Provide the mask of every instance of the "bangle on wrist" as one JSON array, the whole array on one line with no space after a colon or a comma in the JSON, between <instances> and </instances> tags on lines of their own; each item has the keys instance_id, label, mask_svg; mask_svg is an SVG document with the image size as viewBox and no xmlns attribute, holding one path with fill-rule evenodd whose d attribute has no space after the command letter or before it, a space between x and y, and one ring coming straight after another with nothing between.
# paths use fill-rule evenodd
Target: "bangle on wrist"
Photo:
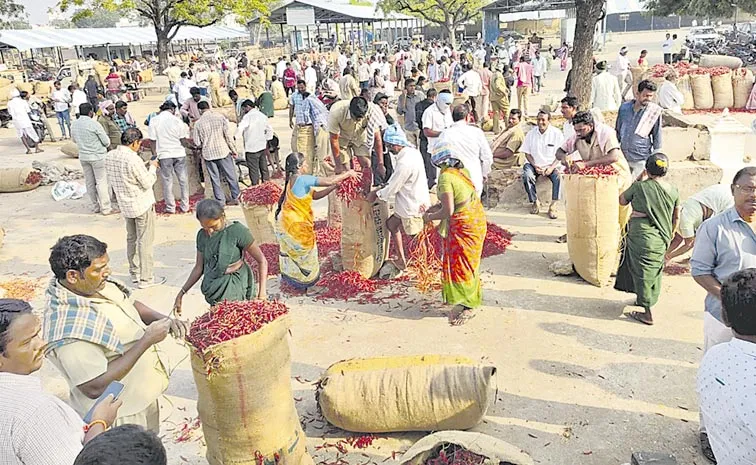
<instances>
[{"instance_id":1,"label":"bangle on wrist","mask_svg":"<svg viewBox=\"0 0 756 465\"><path fill-rule=\"evenodd\" d=\"M180 293L183 295L185 295L187 292L183 287L180 289Z\"/></svg>"},{"instance_id":2,"label":"bangle on wrist","mask_svg":"<svg viewBox=\"0 0 756 465\"><path fill-rule=\"evenodd\" d=\"M103 430L108 430L109 428L107 424L104 420L95 420L84 426L84 432L87 433L95 426L99 424L103 426Z\"/></svg>"}]
</instances>

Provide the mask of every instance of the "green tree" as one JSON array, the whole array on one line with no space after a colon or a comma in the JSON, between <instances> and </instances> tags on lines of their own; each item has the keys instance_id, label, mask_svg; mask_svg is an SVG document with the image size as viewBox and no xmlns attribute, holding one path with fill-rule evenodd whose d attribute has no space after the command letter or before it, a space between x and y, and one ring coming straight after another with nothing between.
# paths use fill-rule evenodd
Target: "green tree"
<instances>
[{"instance_id":1,"label":"green tree","mask_svg":"<svg viewBox=\"0 0 756 465\"><path fill-rule=\"evenodd\" d=\"M604 6L606 0L575 0L576 16L576 24L573 44L572 67L572 78L571 93L577 96L581 109L589 109L592 90L593 62L593 46L596 26L605 14Z\"/></svg>"},{"instance_id":2,"label":"green tree","mask_svg":"<svg viewBox=\"0 0 756 465\"><path fill-rule=\"evenodd\" d=\"M268 14L269 0L61 0L59 5L62 12L72 8L79 8L73 19L74 22L88 11L105 10L116 12L120 15L135 13L149 22L156 32L159 64L161 68L167 67L168 45L182 26L208 27L215 24L229 15L236 15L240 22L245 23L254 16Z\"/></svg>"},{"instance_id":3,"label":"green tree","mask_svg":"<svg viewBox=\"0 0 756 465\"><path fill-rule=\"evenodd\" d=\"M24 6L12 0L0 0L0 28L10 28L12 22L25 19L26 15Z\"/></svg>"},{"instance_id":4,"label":"green tree","mask_svg":"<svg viewBox=\"0 0 756 465\"><path fill-rule=\"evenodd\" d=\"M735 11L734 3L743 11L748 12L756 12L756 1L752 0L740 0L736 1L728 0L648 0L645 5L645 9L656 15L662 16L673 15L684 15L723 18L729 18L733 16Z\"/></svg>"},{"instance_id":5,"label":"green tree","mask_svg":"<svg viewBox=\"0 0 756 465\"><path fill-rule=\"evenodd\" d=\"M77 12L74 16L73 22L77 28L102 28L115 27L122 16L120 12L102 9L97 10L82 10L81 15Z\"/></svg>"},{"instance_id":6,"label":"green tree","mask_svg":"<svg viewBox=\"0 0 756 465\"><path fill-rule=\"evenodd\" d=\"M474 20L480 17L483 4L482 0L380 0L377 7L386 13L395 12L411 15L441 26L451 43L455 43L455 32L458 27L469 21Z\"/></svg>"},{"instance_id":7,"label":"green tree","mask_svg":"<svg viewBox=\"0 0 756 465\"><path fill-rule=\"evenodd\" d=\"M67 19L55 19L51 21L50 20L49 25L52 27L58 29L71 29L76 28L76 25L71 21Z\"/></svg>"},{"instance_id":8,"label":"green tree","mask_svg":"<svg viewBox=\"0 0 756 465\"><path fill-rule=\"evenodd\" d=\"M19 19L17 20L13 20L6 22L4 28L9 29L13 29L17 30L24 29L32 29L31 24L25 19Z\"/></svg>"}]
</instances>

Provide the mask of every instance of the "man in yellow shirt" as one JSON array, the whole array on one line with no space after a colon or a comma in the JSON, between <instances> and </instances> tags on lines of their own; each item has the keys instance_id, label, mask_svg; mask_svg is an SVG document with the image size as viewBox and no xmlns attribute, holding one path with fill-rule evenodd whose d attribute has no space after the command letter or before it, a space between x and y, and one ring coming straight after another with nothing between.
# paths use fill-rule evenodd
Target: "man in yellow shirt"
<instances>
[{"instance_id":1,"label":"man in yellow shirt","mask_svg":"<svg viewBox=\"0 0 756 465\"><path fill-rule=\"evenodd\" d=\"M157 346L169 333L183 340L187 330L186 323L168 317L133 299L125 287L108 279L111 274L106 244L91 236L77 235L62 237L52 249L49 261L55 276L47 288L43 333L47 342L44 350L47 357L60 371L68 383L71 404L82 417L113 381L118 381L125 386L119 397L123 402L114 425L136 424L158 433L160 425L158 399L168 387L168 374Z\"/></svg>"}]
</instances>

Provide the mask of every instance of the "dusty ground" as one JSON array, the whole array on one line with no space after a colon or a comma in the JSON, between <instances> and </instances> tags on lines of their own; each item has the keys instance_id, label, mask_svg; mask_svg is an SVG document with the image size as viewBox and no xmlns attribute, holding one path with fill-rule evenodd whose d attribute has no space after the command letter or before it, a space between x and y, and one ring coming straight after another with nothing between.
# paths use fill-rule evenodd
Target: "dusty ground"
<instances>
[{"instance_id":1,"label":"dusty ground","mask_svg":"<svg viewBox=\"0 0 756 465\"><path fill-rule=\"evenodd\" d=\"M701 356L703 292L689 276L665 277L663 295L655 311L657 326L647 328L623 316L623 308L633 301L630 295L591 286L575 277L555 278L548 270L549 263L567 255L566 245L554 242L564 231L564 221L531 216L521 205L507 205L488 212L490 220L517 234L506 254L484 260L484 306L466 327L450 327L434 296L415 304L400 301L381 306L336 302L326 305L304 298L288 300L294 322L292 330L293 374L292 385L301 417L317 416L312 382L333 362L352 357L436 353L465 355L497 367L497 400L477 429L512 443L531 454L538 463L558 465L608 465L628 462L632 451L661 451L673 453L681 464L706 464L697 447L698 416L695 389L696 369ZM108 242L115 277L127 278L123 219L92 215L86 199L54 203L46 186L31 192L0 195L0 223L8 232L0 256L0 282L19 276L45 283L50 276L47 260L50 246L63 234L88 233ZM155 249L156 275L168 277L167 286L136 292L138 298L167 314L177 291L192 267L197 224L190 214L158 218ZM162 435L172 463L205 464L201 442L175 443L175 431L183 422L196 416L196 393L185 347L172 343L171 352L178 362L163 407ZM25 156L12 128L0 130L3 166L25 166L36 160L58 160L77 167L78 161L66 158L49 142L45 154ZM381 437L368 451L369 461L392 463L392 452L405 451L420 434ZM626 35L621 40L635 48L657 49L663 33ZM50 391L65 398L67 387L54 368L47 363L40 373ZM197 289L184 299L187 316L192 319L207 309ZM564 73L551 72L546 90L533 104L551 95L561 98ZM282 153L288 153L289 130L283 112L272 123L282 142ZM130 106L138 122L158 105L156 97ZM306 428L311 452L325 441L315 421ZM316 463L333 459L332 450L314 452ZM364 464L368 459L358 453L348 456L349 463ZM613 56L621 42L615 36L606 53ZM229 209L230 217L244 221L239 207ZM39 309L43 306L41 287L34 302ZM278 284L274 278L269 294L277 294Z\"/></svg>"}]
</instances>

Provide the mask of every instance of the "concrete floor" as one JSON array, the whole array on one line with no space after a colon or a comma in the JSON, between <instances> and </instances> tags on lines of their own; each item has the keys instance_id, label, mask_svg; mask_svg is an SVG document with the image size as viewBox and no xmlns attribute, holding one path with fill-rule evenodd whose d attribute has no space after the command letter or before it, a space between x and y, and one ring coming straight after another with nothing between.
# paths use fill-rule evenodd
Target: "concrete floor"
<instances>
[{"instance_id":1,"label":"concrete floor","mask_svg":"<svg viewBox=\"0 0 756 465\"><path fill-rule=\"evenodd\" d=\"M623 310L634 298L607 288L596 288L575 277L554 277L547 268L550 262L567 257L566 245L554 242L564 231L564 221L529 215L524 207L516 203L488 211L489 220L517 234L507 253L483 261L484 304L475 318L464 327L450 327L435 295L378 306L339 302L325 304L305 298L287 299L292 315L293 388L300 417L317 417L313 382L333 362L354 357L435 353L463 355L497 367L497 400L477 429L514 444L531 454L537 463L560 465L608 465L629 462L632 451L656 451L673 453L681 464L706 464L697 447L698 419L695 380L702 344L703 292L689 276L664 277L662 297L655 311L657 326L647 328L623 316ZM37 280L43 287L49 278L48 252L55 240L66 234L87 233L109 242L111 262L116 277L127 278L124 225L122 218L92 215L87 200L53 202L47 185L32 192L0 195L0 222L7 234L0 256L0 282L16 277ZM168 277L167 286L135 292L139 299L168 314L176 292L188 274L194 259L194 237L199 226L191 215L158 218L155 249L156 275ZM196 417L196 393L185 347L170 341L168 351L178 362L163 404L162 436L169 453L169 463L205 464L201 440L175 444L175 432L186 420ZM45 144L45 154L25 155L13 129L1 129L0 138L4 166L26 166L33 160L56 160L78 167L78 162L58 152L59 144ZM351 463L393 463L392 453L405 451L420 435L415 433L383 436L363 456L358 452L345 457ZM652 62L660 61L660 44L664 33L615 35L605 54L613 56L621 44L630 44L633 57L636 49L649 48ZM314 450L329 440L311 424L305 431L316 463L333 461L334 449ZM46 364L40 372L46 388L65 399L67 387L52 365ZM192 290L184 300L186 316L193 319L208 308L198 290ZM560 97L565 73L550 73L546 91L532 100L535 106L549 96ZM290 131L283 111L272 122L282 142L282 154L288 153ZM159 105L156 97L129 105L138 122ZM239 207L229 209L229 217L244 221ZM268 294L278 294L278 279L273 279ZM43 309L42 286L33 304ZM325 217L325 205L317 205L317 215Z\"/></svg>"}]
</instances>

